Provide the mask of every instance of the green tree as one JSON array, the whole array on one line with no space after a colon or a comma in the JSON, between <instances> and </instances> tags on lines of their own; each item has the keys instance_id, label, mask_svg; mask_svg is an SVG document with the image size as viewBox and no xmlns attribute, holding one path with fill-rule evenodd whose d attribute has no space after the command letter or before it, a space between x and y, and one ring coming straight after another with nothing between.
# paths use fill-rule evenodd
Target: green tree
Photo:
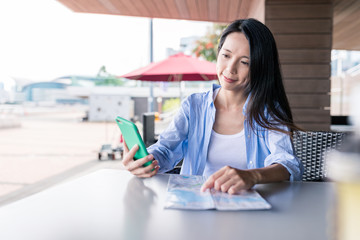
<instances>
[{"instance_id":1,"label":"green tree","mask_svg":"<svg viewBox=\"0 0 360 240\"><path fill-rule=\"evenodd\" d=\"M166 100L163 105L162 107L162 111L165 112L171 111L180 107L180 103L181 103L179 98L172 98L167 100Z\"/></svg>"},{"instance_id":2,"label":"green tree","mask_svg":"<svg viewBox=\"0 0 360 240\"><path fill-rule=\"evenodd\" d=\"M228 25L217 24L213 24L212 28L207 32L205 36L204 36L196 42L196 46L193 50L193 54L194 52L197 57L202 57L206 60L211 62L215 62L216 61L217 51L218 42L221 35L221 34L226 27Z\"/></svg>"},{"instance_id":3,"label":"green tree","mask_svg":"<svg viewBox=\"0 0 360 240\"><path fill-rule=\"evenodd\" d=\"M121 86L125 84L125 82L123 79L116 77L116 76L109 73L107 71L105 66L102 66L99 70L96 77L99 80L95 81L95 85L98 86Z\"/></svg>"}]
</instances>

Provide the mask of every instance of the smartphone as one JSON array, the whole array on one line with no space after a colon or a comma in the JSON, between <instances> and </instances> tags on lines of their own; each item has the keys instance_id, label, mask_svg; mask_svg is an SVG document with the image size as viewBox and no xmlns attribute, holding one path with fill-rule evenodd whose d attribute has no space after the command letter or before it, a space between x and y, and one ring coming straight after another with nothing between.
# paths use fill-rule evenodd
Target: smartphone
<instances>
[{"instance_id":1,"label":"smartphone","mask_svg":"<svg viewBox=\"0 0 360 240\"><path fill-rule=\"evenodd\" d=\"M136 153L134 157L135 160L142 158L148 155L149 155L147 151L146 147L141 137L137 127L134 123L130 121L120 117L115 118L117 125L118 125L123 136L125 142L129 150L136 144L139 146L139 150ZM149 161L143 165L144 167L150 165L152 161Z\"/></svg>"}]
</instances>

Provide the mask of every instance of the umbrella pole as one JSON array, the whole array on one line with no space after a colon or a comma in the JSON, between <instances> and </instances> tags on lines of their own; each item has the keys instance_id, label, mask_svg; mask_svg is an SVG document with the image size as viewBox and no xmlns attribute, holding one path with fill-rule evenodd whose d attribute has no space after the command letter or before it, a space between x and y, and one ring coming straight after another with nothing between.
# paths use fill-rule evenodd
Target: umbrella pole
<instances>
[{"instance_id":1,"label":"umbrella pole","mask_svg":"<svg viewBox=\"0 0 360 240\"><path fill-rule=\"evenodd\" d=\"M185 83L186 82L181 81L179 82L180 86L180 101L182 101L184 97Z\"/></svg>"},{"instance_id":2,"label":"umbrella pole","mask_svg":"<svg viewBox=\"0 0 360 240\"><path fill-rule=\"evenodd\" d=\"M180 101L184 100L183 99L183 95L185 87L185 82L182 81L182 74L176 76L179 78L177 80L179 81L180 87Z\"/></svg>"},{"instance_id":3,"label":"umbrella pole","mask_svg":"<svg viewBox=\"0 0 360 240\"><path fill-rule=\"evenodd\" d=\"M154 100L153 85L153 84L154 83L150 82L150 95L148 99L148 112L153 112L154 110L153 108Z\"/></svg>"},{"instance_id":4,"label":"umbrella pole","mask_svg":"<svg viewBox=\"0 0 360 240\"><path fill-rule=\"evenodd\" d=\"M149 36L150 42L150 63L154 62L153 61L153 20L154 19L150 18L149 34L151 35ZM154 107L153 109L154 103L153 83L151 81L150 83L150 97L148 99L148 112L154 112Z\"/></svg>"}]
</instances>

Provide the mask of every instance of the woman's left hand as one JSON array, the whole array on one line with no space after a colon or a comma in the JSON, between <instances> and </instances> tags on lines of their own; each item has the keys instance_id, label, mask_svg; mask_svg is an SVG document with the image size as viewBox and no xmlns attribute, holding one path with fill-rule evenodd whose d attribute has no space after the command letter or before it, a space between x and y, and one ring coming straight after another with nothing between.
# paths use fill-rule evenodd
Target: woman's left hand
<instances>
[{"instance_id":1,"label":"woman's left hand","mask_svg":"<svg viewBox=\"0 0 360 240\"><path fill-rule=\"evenodd\" d=\"M211 175L207 180L201 187L201 191L207 191L205 190L213 188L217 190L231 194L235 194L241 190L253 188L252 187L259 182L258 177L255 171L247 170L241 170L237 169L227 166L225 166L218 171Z\"/></svg>"}]
</instances>

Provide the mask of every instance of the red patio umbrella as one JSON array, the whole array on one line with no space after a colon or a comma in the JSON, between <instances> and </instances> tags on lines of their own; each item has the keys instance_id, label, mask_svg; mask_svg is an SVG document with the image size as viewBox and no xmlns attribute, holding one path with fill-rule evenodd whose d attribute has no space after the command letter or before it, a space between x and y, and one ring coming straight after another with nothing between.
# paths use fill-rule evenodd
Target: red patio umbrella
<instances>
[{"instance_id":1,"label":"red patio umbrella","mask_svg":"<svg viewBox=\"0 0 360 240\"><path fill-rule=\"evenodd\" d=\"M176 81L180 83L182 81L206 81L213 80L217 79L216 68L216 64L214 63L198 59L191 56L185 55L183 53L179 53L171 56L163 61L150 63L150 64L146 66L133 71L120 77L136 80L151 81L155 81L172 82ZM148 110L152 112L153 96L153 91L151 85L150 92ZM182 99L183 86L184 85L180 84L180 99Z\"/></svg>"},{"instance_id":2,"label":"red patio umbrella","mask_svg":"<svg viewBox=\"0 0 360 240\"><path fill-rule=\"evenodd\" d=\"M163 61L157 62L152 63L147 66L140 68L120 77L136 80L153 81L162 81L166 82L175 81L206 81L213 80L217 79L216 68L216 64L190 56L180 53L171 56Z\"/></svg>"}]
</instances>

